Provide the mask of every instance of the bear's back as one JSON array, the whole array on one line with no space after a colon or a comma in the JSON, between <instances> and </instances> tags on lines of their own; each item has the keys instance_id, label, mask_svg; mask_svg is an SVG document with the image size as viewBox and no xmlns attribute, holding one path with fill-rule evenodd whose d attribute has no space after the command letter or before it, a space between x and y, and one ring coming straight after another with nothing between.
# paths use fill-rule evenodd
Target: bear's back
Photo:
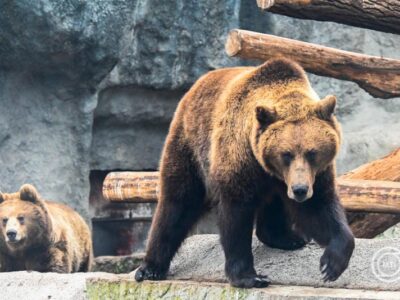
<instances>
[{"instance_id":1,"label":"bear's back","mask_svg":"<svg viewBox=\"0 0 400 300\"><path fill-rule=\"evenodd\" d=\"M218 105L221 105L221 96L226 90L228 85L236 78L255 68L249 67L236 67L234 68L225 68L212 71L202 76L183 97L178 107L173 121L171 125L170 133L177 134L183 138L183 142L187 142L194 153L193 153L200 163L202 168L206 172L208 168L208 164L207 159L210 145L210 141L213 124L213 115Z\"/></svg>"},{"instance_id":2,"label":"bear's back","mask_svg":"<svg viewBox=\"0 0 400 300\"><path fill-rule=\"evenodd\" d=\"M90 256L92 251L91 232L84 219L75 211L69 207L63 204L50 201L45 201L48 210L52 220L53 228L53 233L57 241L67 241L67 246L69 249L72 260L73 268L77 271L81 262L83 257Z\"/></svg>"}]
</instances>

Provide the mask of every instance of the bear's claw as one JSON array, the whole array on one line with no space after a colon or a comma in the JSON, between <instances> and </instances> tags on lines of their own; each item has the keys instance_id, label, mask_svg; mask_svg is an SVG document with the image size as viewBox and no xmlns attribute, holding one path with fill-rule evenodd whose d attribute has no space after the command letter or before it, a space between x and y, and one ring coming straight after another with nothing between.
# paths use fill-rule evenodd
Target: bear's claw
<instances>
[{"instance_id":1,"label":"bear's claw","mask_svg":"<svg viewBox=\"0 0 400 300\"><path fill-rule=\"evenodd\" d=\"M327 249L321 258L320 263L320 270L323 275L323 280L324 282L333 281L337 280L340 275L344 272L348 265L348 260Z\"/></svg>"},{"instance_id":2,"label":"bear's claw","mask_svg":"<svg viewBox=\"0 0 400 300\"><path fill-rule=\"evenodd\" d=\"M230 282L232 286L240 288L264 288L266 287L271 283L267 276L257 275L254 276L246 277L238 279L232 280Z\"/></svg>"},{"instance_id":3,"label":"bear's claw","mask_svg":"<svg viewBox=\"0 0 400 300\"><path fill-rule=\"evenodd\" d=\"M141 265L137 270L135 274L135 279L138 283L144 280L155 280L153 281L164 280L166 277L166 273L155 268Z\"/></svg>"}]
</instances>

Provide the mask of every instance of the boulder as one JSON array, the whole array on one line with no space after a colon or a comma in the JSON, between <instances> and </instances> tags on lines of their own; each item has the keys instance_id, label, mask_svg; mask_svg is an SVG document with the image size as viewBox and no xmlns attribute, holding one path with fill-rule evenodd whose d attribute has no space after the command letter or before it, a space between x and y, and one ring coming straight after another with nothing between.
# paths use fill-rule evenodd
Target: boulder
<instances>
[{"instance_id":1,"label":"boulder","mask_svg":"<svg viewBox=\"0 0 400 300\"><path fill-rule=\"evenodd\" d=\"M400 269L400 256L399 240L386 239L374 240L357 239L355 249L348 268L337 281L324 283L319 268L319 260L324 250L314 243L309 244L300 250L288 251L268 248L253 237L253 252L256 270L259 274L268 276L273 284L321 287L396 291L400 290L400 274L397 274ZM226 282L224 271L224 257L218 235L196 235L187 239L172 262L168 279L175 280ZM383 266L382 274L394 274L393 278L379 277L380 272L374 274L374 270L379 270L379 263L389 264L387 271Z\"/></svg>"}]
</instances>

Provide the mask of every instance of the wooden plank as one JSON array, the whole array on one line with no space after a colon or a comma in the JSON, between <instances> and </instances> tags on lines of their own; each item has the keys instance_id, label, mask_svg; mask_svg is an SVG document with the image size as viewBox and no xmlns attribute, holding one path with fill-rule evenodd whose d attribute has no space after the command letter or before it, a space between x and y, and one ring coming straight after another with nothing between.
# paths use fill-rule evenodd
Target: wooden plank
<instances>
[{"instance_id":1,"label":"wooden plank","mask_svg":"<svg viewBox=\"0 0 400 300\"><path fill-rule=\"evenodd\" d=\"M286 57L297 62L308 72L323 76L355 82L362 88L375 97L386 98L400 97L400 60L371 56L337 49L270 35L235 29L230 32L225 47L226 51L229 56L235 56L248 59L255 59L265 61L274 57Z\"/></svg>"},{"instance_id":2,"label":"wooden plank","mask_svg":"<svg viewBox=\"0 0 400 300\"><path fill-rule=\"evenodd\" d=\"M309 19L321 21L329 21L365 28L391 33L400 34L400 0L394 0L338 0L257 0L257 4L261 9L275 13L296 18L305 19Z\"/></svg>"},{"instance_id":3,"label":"wooden plank","mask_svg":"<svg viewBox=\"0 0 400 300\"><path fill-rule=\"evenodd\" d=\"M346 209L353 211L360 211L392 213L400 213L400 183L387 181L358 180L346 179L338 179L338 189L342 202ZM103 192L105 199L114 202L153 202L157 201L159 176L158 172L118 172L116 173L110 173L106 178L104 183Z\"/></svg>"},{"instance_id":4,"label":"wooden plank","mask_svg":"<svg viewBox=\"0 0 400 300\"><path fill-rule=\"evenodd\" d=\"M400 182L400 148L395 150L388 155L382 158L363 165L356 169L348 173L341 176L340 179L353 179L376 180L382 180L387 181ZM372 238L385 231L394 225L400 222L400 214L394 214L368 213L359 212L357 213L350 212L347 215L351 228L356 237L363 238Z\"/></svg>"}]
</instances>

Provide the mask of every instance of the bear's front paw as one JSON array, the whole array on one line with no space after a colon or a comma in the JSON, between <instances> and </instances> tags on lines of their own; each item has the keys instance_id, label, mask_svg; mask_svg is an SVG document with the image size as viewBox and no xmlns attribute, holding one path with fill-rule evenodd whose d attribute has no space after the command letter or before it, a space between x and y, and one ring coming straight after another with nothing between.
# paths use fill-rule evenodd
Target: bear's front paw
<instances>
[{"instance_id":1,"label":"bear's front paw","mask_svg":"<svg viewBox=\"0 0 400 300\"><path fill-rule=\"evenodd\" d=\"M348 265L350 257L339 252L331 249L328 247L325 251L320 260L320 270L323 275L323 282L331 281L335 281L346 269Z\"/></svg>"},{"instance_id":2,"label":"bear's front paw","mask_svg":"<svg viewBox=\"0 0 400 300\"><path fill-rule=\"evenodd\" d=\"M257 275L253 275L255 276L248 276L231 280L230 279L230 284L235 287L242 288L263 288L267 287L270 283L270 281L267 276Z\"/></svg>"},{"instance_id":3,"label":"bear's front paw","mask_svg":"<svg viewBox=\"0 0 400 300\"><path fill-rule=\"evenodd\" d=\"M144 280L153 280L155 281L162 280L166 279L166 272L156 267L152 267L148 265L144 264L137 269L137 270L135 274L135 281L140 282Z\"/></svg>"}]
</instances>

